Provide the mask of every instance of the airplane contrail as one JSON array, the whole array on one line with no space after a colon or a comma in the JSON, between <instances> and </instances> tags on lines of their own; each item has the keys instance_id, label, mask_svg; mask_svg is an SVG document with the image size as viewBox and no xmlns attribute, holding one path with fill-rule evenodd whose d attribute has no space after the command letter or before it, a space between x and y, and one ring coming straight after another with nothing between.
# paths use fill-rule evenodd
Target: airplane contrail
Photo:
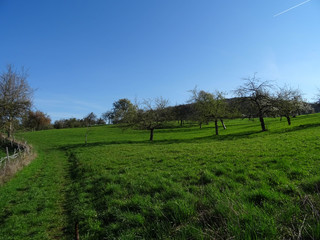
<instances>
[{"instance_id":1,"label":"airplane contrail","mask_svg":"<svg viewBox=\"0 0 320 240\"><path fill-rule=\"evenodd\" d=\"M303 2L294 6L279 13L274 15L273 17L276 17L285 13L289 11L302 5L308 3L306 2L310 2L312 0L307 0Z\"/></svg>"}]
</instances>

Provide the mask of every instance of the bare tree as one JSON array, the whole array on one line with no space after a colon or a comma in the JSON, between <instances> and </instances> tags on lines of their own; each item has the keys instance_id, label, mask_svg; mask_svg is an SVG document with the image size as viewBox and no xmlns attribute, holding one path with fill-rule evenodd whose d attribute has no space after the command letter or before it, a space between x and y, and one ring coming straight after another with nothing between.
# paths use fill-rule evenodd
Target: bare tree
<instances>
[{"instance_id":1,"label":"bare tree","mask_svg":"<svg viewBox=\"0 0 320 240\"><path fill-rule=\"evenodd\" d=\"M87 129L85 135L85 144L87 144L87 139L89 131L89 129L92 125L96 124L97 118L97 116L92 112L89 114L83 119L86 125Z\"/></svg>"},{"instance_id":2,"label":"bare tree","mask_svg":"<svg viewBox=\"0 0 320 240\"><path fill-rule=\"evenodd\" d=\"M170 115L168 112L168 100L164 99L161 96L160 98L144 100L142 104L142 107L137 109L135 117L131 120L130 124L139 128L142 129L150 130L150 136L149 140L153 142L154 130L163 126L169 119Z\"/></svg>"},{"instance_id":3,"label":"bare tree","mask_svg":"<svg viewBox=\"0 0 320 240\"><path fill-rule=\"evenodd\" d=\"M245 81L244 84L234 91L240 98L241 101L247 105L247 108L250 108L249 112L254 116L259 118L262 131L267 131L265 124L264 119L267 115L272 113L273 109L273 100L270 92L273 86L269 81L262 81L256 77L255 73L253 77L246 78L242 79Z\"/></svg>"},{"instance_id":4,"label":"bare tree","mask_svg":"<svg viewBox=\"0 0 320 240\"><path fill-rule=\"evenodd\" d=\"M291 119L290 117L298 115L298 114L305 109L304 102L302 96L302 94L299 89L293 89L288 87L288 85L278 89L277 95L275 101L275 106L279 115L286 118L289 126L290 124L291 126Z\"/></svg>"},{"instance_id":5,"label":"bare tree","mask_svg":"<svg viewBox=\"0 0 320 240\"><path fill-rule=\"evenodd\" d=\"M14 122L19 120L30 110L32 103L32 99L33 91L27 82L28 73L23 69L20 71L15 70L13 65L7 65L6 71L2 72L0 76L0 114L2 126L8 134L8 138L12 136L14 129Z\"/></svg>"}]
</instances>

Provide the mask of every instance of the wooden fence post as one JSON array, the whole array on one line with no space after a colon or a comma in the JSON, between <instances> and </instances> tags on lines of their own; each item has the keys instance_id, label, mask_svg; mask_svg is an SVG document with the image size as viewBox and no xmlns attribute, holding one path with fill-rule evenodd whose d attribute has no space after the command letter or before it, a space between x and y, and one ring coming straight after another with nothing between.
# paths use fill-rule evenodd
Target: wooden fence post
<instances>
[{"instance_id":1,"label":"wooden fence post","mask_svg":"<svg viewBox=\"0 0 320 240\"><path fill-rule=\"evenodd\" d=\"M9 154L8 147L6 147L7 160L9 163Z\"/></svg>"},{"instance_id":2,"label":"wooden fence post","mask_svg":"<svg viewBox=\"0 0 320 240\"><path fill-rule=\"evenodd\" d=\"M6 167L8 161L9 163L9 154L8 147L6 147L7 161L4 161L4 174L6 174Z\"/></svg>"}]
</instances>

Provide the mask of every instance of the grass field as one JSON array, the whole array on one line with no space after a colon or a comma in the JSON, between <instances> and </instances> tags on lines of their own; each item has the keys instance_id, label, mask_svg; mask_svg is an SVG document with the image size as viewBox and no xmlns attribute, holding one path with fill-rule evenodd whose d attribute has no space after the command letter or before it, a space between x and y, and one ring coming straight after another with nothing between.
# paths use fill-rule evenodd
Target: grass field
<instances>
[{"instance_id":1,"label":"grass field","mask_svg":"<svg viewBox=\"0 0 320 240\"><path fill-rule=\"evenodd\" d=\"M4 147L2 146L0 146L0 158L7 156L6 155L6 151Z\"/></svg>"},{"instance_id":2,"label":"grass field","mask_svg":"<svg viewBox=\"0 0 320 240\"><path fill-rule=\"evenodd\" d=\"M85 129L67 129L33 132L20 134L32 144L39 155L33 162L0 188L0 239L74 239L76 224L82 239L320 239L320 114L295 117L290 125L278 119L266 119L268 132L260 132L259 121L239 120L226 120L227 130L220 130L220 136L215 136L212 124L201 129L194 125L156 130L154 142L148 142L149 132L137 130L122 130L114 126L91 127L88 138L88 144L84 145Z\"/></svg>"}]
</instances>

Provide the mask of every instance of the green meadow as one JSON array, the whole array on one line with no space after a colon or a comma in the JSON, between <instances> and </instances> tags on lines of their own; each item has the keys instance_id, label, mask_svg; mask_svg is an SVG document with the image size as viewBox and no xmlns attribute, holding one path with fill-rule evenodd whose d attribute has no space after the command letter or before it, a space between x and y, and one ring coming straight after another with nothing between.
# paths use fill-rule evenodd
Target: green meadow
<instances>
[{"instance_id":1,"label":"green meadow","mask_svg":"<svg viewBox=\"0 0 320 240\"><path fill-rule=\"evenodd\" d=\"M0 158L1 158L6 156L6 151L4 146L1 146L0 153Z\"/></svg>"},{"instance_id":2,"label":"green meadow","mask_svg":"<svg viewBox=\"0 0 320 240\"><path fill-rule=\"evenodd\" d=\"M84 145L86 128L52 130L22 133L18 136L32 144L38 156L33 162L15 175L11 180L0 187L0 239L74 239L76 228L81 239L267 239L320 239L320 113L292 118L292 125L288 126L285 119L271 118L266 119L267 132L261 132L259 120L238 119L225 121L227 130L220 129L220 135L215 137L215 130L212 124L206 125L201 129L195 124L187 123L182 127L172 125L167 128L155 130L153 142L149 142L149 131L122 129L116 126L105 126L91 127L88 136L88 144Z\"/></svg>"}]
</instances>

